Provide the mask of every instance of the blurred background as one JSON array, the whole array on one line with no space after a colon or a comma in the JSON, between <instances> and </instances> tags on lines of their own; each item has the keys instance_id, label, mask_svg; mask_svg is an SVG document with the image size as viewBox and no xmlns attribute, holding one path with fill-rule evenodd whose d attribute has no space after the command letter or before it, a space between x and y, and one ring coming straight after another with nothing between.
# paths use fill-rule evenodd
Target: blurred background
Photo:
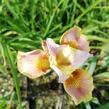
<instances>
[{"instance_id":1,"label":"blurred background","mask_svg":"<svg viewBox=\"0 0 109 109\"><path fill-rule=\"evenodd\" d=\"M108 109L109 107L109 0L0 0L0 109ZM39 78L35 80L31 80L24 76L19 73L16 67L16 56L18 51L27 51L34 50L41 47L40 41L45 39L48 37L52 38L58 43L61 35L72 26L76 25L82 28L82 32L87 36L87 40L90 42L90 46L91 50L90 51L94 56L87 61L83 67L92 75L93 75L95 88L93 92L93 98L90 102L86 103L82 103L76 107L68 94L65 91L63 88L63 85L58 83L58 78L56 74L52 72Z\"/></svg>"}]
</instances>

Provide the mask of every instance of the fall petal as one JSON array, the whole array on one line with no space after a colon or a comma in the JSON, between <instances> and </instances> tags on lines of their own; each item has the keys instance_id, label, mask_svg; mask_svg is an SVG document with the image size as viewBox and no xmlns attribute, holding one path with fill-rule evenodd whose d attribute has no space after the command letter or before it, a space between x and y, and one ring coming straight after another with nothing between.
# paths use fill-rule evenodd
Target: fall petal
<instances>
[{"instance_id":1,"label":"fall petal","mask_svg":"<svg viewBox=\"0 0 109 109\"><path fill-rule=\"evenodd\" d=\"M28 76L30 78L36 78L46 73L47 73L47 72L49 69L49 63L48 56L45 54L46 53L40 50L33 50L35 51L28 52L24 53L26 52L18 52L17 59L17 65L19 72L20 72L26 76Z\"/></svg>"},{"instance_id":2,"label":"fall petal","mask_svg":"<svg viewBox=\"0 0 109 109\"><path fill-rule=\"evenodd\" d=\"M90 100L91 100L92 96L92 92L94 88L93 82L93 78L85 71L81 69L77 69L77 70L73 72L71 76L64 82L64 87L66 91L72 98L75 104L77 105L82 102L86 102Z\"/></svg>"}]
</instances>

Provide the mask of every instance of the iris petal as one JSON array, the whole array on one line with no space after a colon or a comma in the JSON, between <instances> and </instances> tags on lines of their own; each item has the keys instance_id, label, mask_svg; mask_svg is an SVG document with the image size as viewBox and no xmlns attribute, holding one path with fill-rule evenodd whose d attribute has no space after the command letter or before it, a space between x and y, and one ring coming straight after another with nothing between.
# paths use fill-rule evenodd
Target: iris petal
<instances>
[{"instance_id":1,"label":"iris petal","mask_svg":"<svg viewBox=\"0 0 109 109\"><path fill-rule=\"evenodd\" d=\"M93 56L94 55L92 55L89 53L85 51L77 50L75 54L74 60L72 64L72 65L74 68L78 68L82 66L87 59Z\"/></svg>"},{"instance_id":2,"label":"iris petal","mask_svg":"<svg viewBox=\"0 0 109 109\"><path fill-rule=\"evenodd\" d=\"M86 51L89 51L89 46L88 42L83 34L81 34L81 29L78 27L76 26L72 28L65 32L62 36L60 42L62 44L69 44L71 47Z\"/></svg>"},{"instance_id":3,"label":"iris petal","mask_svg":"<svg viewBox=\"0 0 109 109\"><path fill-rule=\"evenodd\" d=\"M86 39L84 35L82 34L78 40L78 48L81 50L85 51L89 51L90 50L88 41Z\"/></svg>"},{"instance_id":4,"label":"iris petal","mask_svg":"<svg viewBox=\"0 0 109 109\"><path fill-rule=\"evenodd\" d=\"M75 104L77 105L82 102L86 102L90 100L91 100L92 96L92 92L94 88L92 76L91 78L91 75L87 74L89 73L87 72L86 71L81 69L77 69L77 70L73 72L73 73L64 83L64 87L66 91L72 98Z\"/></svg>"},{"instance_id":5,"label":"iris petal","mask_svg":"<svg viewBox=\"0 0 109 109\"><path fill-rule=\"evenodd\" d=\"M19 72L20 72L26 76L28 76L30 78L36 78L48 72L49 68L49 61L48 57L45 52L44 52L40 50L33 50L35 51L28 52L24 53L26 52L20 52L19 50L17 57L17 65Z\"/></svg>"}]
</instances>

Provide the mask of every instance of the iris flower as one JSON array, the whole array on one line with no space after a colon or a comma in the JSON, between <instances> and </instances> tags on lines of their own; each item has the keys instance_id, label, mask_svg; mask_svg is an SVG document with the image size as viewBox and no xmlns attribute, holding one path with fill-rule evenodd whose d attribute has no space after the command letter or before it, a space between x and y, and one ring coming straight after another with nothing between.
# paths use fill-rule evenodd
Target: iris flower
<instances>
[{"instance_id":1,"label":"iris flower","mask_svg":"<svg viewBox=\"0 0 109 109\"><path fill-rule=\"evenodd\" d=\"M52 69L53 69L59 77L59 82L63 84L64 87L66 92L69 94L76 105L80 104L82 102L86 102L92 99L92 92L94 88L92 76L86 71L81 68L81 67L88 58L92 56L89 52L89 45L85 37L82 33L80 28L78 27L74 27L69 30L65 32L62 36L60 40L60 44L56 44L51 38L47 38L46 40L42 42L42 46L43 50L36 50L28 52L20 52L19 50L17 57L17 65L19 72L29 77L30 78L37 78L49 72L51 68Z\"/></svg>"}]
</instances>

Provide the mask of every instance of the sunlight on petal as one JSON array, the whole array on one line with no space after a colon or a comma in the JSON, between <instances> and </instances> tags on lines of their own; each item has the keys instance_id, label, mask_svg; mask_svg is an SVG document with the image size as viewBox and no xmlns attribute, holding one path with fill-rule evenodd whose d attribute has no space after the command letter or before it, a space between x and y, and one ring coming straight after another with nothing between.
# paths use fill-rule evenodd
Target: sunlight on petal
<instances>
[{"instance_id":1,"label":"sunlight on petal","mask_svg":"<svg viewBox=\"0 0 109 109\"><path fill-rule=\"evenodd\" d=\"M71 76L64 82L64 87L66 91L72 98L75 104L77 105L82 102L86 102L91 100L92 96L92 92L94 88L93 81L93 77L92 79L91 75L87 74L89 73L82 69L77 69L77 70L73 72Z\"/></svg>"},{"instance_id":2,"label":"sunlight on petal","mask_svg":"<svg viewBox=\"0 0 109 109\"><path fill-rule=\"evenodd\" d=\"M35 51L28 52L24 53L26 52L18 52L17 59L17 65L19 72L20 72L26 76L28 76L30 78L36 78L48 72L49 68L50 68L49 64L49 60L47 55L45 54L46 53L40 50L33 50Z\"/></svg>"}]
</instances>

